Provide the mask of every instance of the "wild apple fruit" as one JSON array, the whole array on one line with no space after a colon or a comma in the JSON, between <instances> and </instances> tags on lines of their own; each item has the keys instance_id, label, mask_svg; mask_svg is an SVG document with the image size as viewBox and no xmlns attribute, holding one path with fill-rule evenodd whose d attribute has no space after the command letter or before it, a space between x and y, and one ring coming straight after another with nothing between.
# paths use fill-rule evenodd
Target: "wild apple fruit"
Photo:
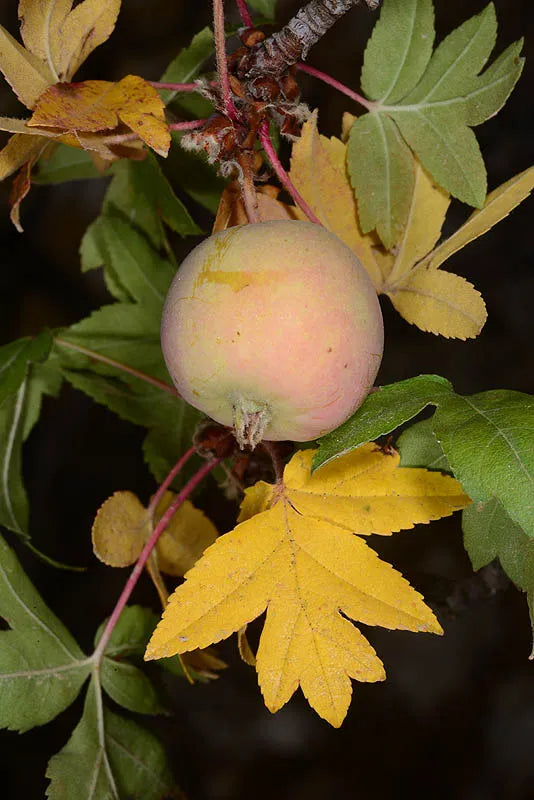
<instances>
[{"instance_id":1,"label":"wild apple fruit","mask_svg":"<svg viewBox=\"0 0 534 800\"><path fill-rule=\"evenodd\" d=\"M183 261L171 286L164 307L161 333L163 353L171 376L182 398L221 424L233 427L241 446L257 444L261 439L306 441L314 439L338 427L361 405L373 384L381 360L383 348L383 322L376 292L367 274L354 254L334 235L314 223L287 220L244 225L216 233L197 246Z\"/></svg>"}]
</instances>

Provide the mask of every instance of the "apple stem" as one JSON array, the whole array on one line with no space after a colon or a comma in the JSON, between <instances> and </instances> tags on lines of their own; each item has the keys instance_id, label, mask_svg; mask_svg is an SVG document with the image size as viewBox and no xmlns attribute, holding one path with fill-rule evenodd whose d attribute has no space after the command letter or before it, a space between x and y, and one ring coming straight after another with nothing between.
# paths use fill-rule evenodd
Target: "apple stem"
<instances>
[{"instance_id":1,"label":"apple stem","mask_svg":"<svg viewBox=\"0 0 534 800\"><path fill-rule=\"evenodd\" d=\"M261 143L269 161L279 180L282 185L310 220L316 224L323 225L306 202L292 182L288 174L279 160L270 137L268 122L264 121L259 128L259 136Z\"/></svg>"},{"instance_id":2,"label":"apple stem","mask_svg":"<svg viewBox=\"0 0 534 800\"><path fill-rule=\"evenodd\" d=\"M371 110L375 104L367 100L362 96L331 76L309 65L303 63L299 63L296 68L302 72L318 79L331 86L364 107L368 110Z\"/></svg>"},{"instance_id":3,"label":"apple stem","mask_svg":"<svg viewBox=\"0 0 534 800\"><path fill-rule=\"evenodd\" d=\"M223 459L217 458L203 464L200 468L187 483L163 515L146 543L128 579L106 624L99 642L92 656L94 662L99 663L111 638L114 629L135 587L148 559L161 535L178 509L198 485Z\"/></svg>"}]
</instances>

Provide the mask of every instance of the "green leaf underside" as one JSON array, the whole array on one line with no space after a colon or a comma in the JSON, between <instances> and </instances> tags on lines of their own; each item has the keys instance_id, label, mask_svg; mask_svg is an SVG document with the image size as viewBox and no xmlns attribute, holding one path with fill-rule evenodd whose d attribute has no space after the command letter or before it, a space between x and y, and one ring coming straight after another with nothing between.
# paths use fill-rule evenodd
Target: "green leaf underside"
<instances>
[{"instance_id":1,"label":"green leaf underside","mask_svg":"<svg viewBox=\"0 0 534 800\"><path fill-rule=\"evenodd\" d=\"M50 760L46 774L50 782L47 791L48 800L115 800L138 797L148 800L156 800L165 796L179 797L166 761L164 749L154 736L132 721L112 713L103 705L100 689L93 678L88 691L82 718L64 748Z\"/></svg>"},{"instance_id":2,"label":"green leaf underside","mask_svg":"<svg viewBox=\"0 0 534 800\"><path fill-rule=\"evenodd\" d=\"M394 121L403 139L436 181L452 195L478 209L483 205L487 188L486 171L478 143L469 126L478 125L497 113L506 101L522 72L524 61L520 56L522 41L513 43L481 74L495 45L497 28L495 9L492 3L447 36L431 55L434 33L432 0L385 0L381 14L366 49L361 79L363 90L376 104L371 113L356 119L349 139L348 168L355 191L364 233L375 228L386 247L391 250L393 234L404 228L408 212L403 193L411 194L410 184L392 181L387 157L376 158L377 118L387 118ZM382 141L382 147L392 147L391 161L398 159L399 147L392 135ZM388 194L394 201L389 207L384 187L392 184L396 191ZM367 122L369 115L375 118L374 123Z\"/></svg>"},{"instance_id":3,"label":"green leaf underside","mask_svg":"<svg viewBox=\"0 0 534 800\"><path fill-rule=\"evenodd\" d=\"M90 672L91 664L65 627L47 607L23 571L14 553L0 536L0 614L9 624L10 630L0 633L0 726L21 732L50 721L73 702Z\"/></svg>"},{"instance_id":4,"label":"green leaf underside","mask_svg":"<svg viewBox=\"0 0 534 800\"><path fill-rule=\"evenodd\" d=\"M404 138L420 160L437 182L453 195L472 206L479 208L483 206L487 188L486 171L476 136L470 128L440 108L412 111L397 110L391 113Z\"/></svg>"},{"instance_id":5,"label":"green leaf underside","mask_svg":"<svg viewBox=\"0 0 534 800\"><path fill-rule=\"evenodd\" d=\"M409 213L414 186L414 163L412 155L401 136L397 127L386 114L379 113L370 113L356 120L351 129L347 148L347 167L358 202L359 219L364 234L375 228L385 247L389 249L393 246L403 230Z\"/></svg>"},{"instance_id":6,"label":"green leaf underside","mask_svg":"<svg viewBox=\"0 0 534 800\"><path fill-rule=\"evenodd\" d=\"M445 472L450 472L450 465L433 431L433 419L426 419L412 425L402 432L395 445L400 455L400 463L402 467L408 467L423 468Z\"/></svg>"},{"instance_id":7,"label":"green leaf underside","mask_svg":"<svg viewBox=\"0 0 534 800\"><path fill-rule=\"evenodd\" d=\"M462 525L464 537L464 545L472 563L474 570L478 570L498 557L503 568L512 581L519 587L526 590L530 587L526 571L528 549L533 547L532 541L519 526L510 517L496 498L492 498L485 503L474 503L463 511Z\"/></svg>"},{"instance_id":8,"label":"green leaf underside","mask_svg":"<svg viewBox=\"0 0 534 800\"><path fill-rule=\"evenodd\" d=\"M462 397L451 393L444 403L440 403L434 419L434 431L447 456L454 474L474 502L486 502L494 497L500 501L512 520L519 524L530 538L534 537L534 398L526 394L504 390L494 390L467 397Z\"/></svg>"},{"instance_id":9,"label":"green leaf underside","mask_svg":"<svg viewBox=\"0 0 534 800\"><path fill-rule=\"evenodd\" d=\"M403 423L413 418L430 404L435 404L439 398L450 393L452 389L450 382L440 376L432 375L423 375L379 388L368 396L358 411L346 422L334 431L319 440L319 448L313 460L313 470L363 444L374 440L382 435L390 433Z\"/></svg>"},{"instance_id":10,"label":"green leaf underside","mask_svg":"<svg viewBox=\"0 0 534 800\"><path fill-rule=\"evenodd\" d=\"M375 25L365 51L361 80L362 89L368 97L381 103L395 103L407 94L417 83L423 74L431 57L434 38L434 12L432 0L390 0L383 5L379 20ZM387 60L383 57L385 53L389 54Z\"/></svg>"}]
</instances>

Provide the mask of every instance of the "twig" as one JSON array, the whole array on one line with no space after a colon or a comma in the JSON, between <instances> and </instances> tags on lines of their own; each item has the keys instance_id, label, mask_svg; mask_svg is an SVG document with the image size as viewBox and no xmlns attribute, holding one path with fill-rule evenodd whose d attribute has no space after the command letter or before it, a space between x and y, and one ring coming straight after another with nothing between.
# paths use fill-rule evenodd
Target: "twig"
<instances>
[{"instance_id":1,"label":"twig","mask_svg":"<svg viewBox=\"0 0 534 800\"><path fill-rule=\"evenodd\" d=\"M360 0L313 0L300 9L284 28L259 44L243 66L244 77L249 78L268 75L280 76L292 65L306 58L311 47L320 40L336 21L357 4ZM365 0L369 8L375 9L379 6L380 0Z\"/></svg>"},{"instance_id":2,"label":"twig","mask_svg":"<svg viewBox=\"0 0 534 800\"><path fill-rule=\"evenodd\" d=\"M233 99L230 86L226 53L226 41L224 23L224 15L223 0L213 0L213 21L217 68L217 73L220 86L221 96L225 114L231 121L236 121L238 117L237 111Z\"/></svg>"},{"instance_id":3,"label":"twig","mask_svg":"<svg viewBox=\"0 0 534 800\"><path fill-rule=\"evenodd\" d=\"M280 485L283 481L283 471L284 471L282 462L277 451L274 443L266 441L262 441L261 446L268 454L270 456L275 474L276 483Z\"/></svg>"},{"instance_id":4,"label":"twig","mask_svg":"<svg viewBox=\"0 0 534 800\"><path fill-rule=\"evenodd\" d=\"M320 80L336 89L367 109L370 110L374 107L374 104L331 76L311 66L299 62L297 69L302 72L310 75Z\"/></svg>"},{"instance_id":5,"label":"twig","mask_svg":"<svg viewBox=\"0 0 534 800\"><path fill-rule=\"evenodd\" d=\"M191 92L200 91L199 86L196 82L188 83L175 83L163 82L149 81L150 85L159 90L171 90L177 92Z\"/></svg>"},{"instance_id":6,"label":"twig","mask_svg":"<svg viewBox=\"0 0 534 800\"><path fill-rule=\"evenodd\" d=\"M192 445L181 457L171 470L154 495L148 507L148 512L151 517L156 509L162 497L169 486L191 456L196 452L196 448Z\"/></svg>"},{"instance_id":7,"label":"twig","mask_svg":"<svg viewBox=\"0 0 534 800\"><path fill-rule=\"evenodd\" d=\"M272 167L282 185L312 222L320 225L322 224L291 181L286 171L277 156L270 138L268 123L264 122L260 127L259 132L260 141Z\"/></svg>"},{"instance_id":8,"label":"twig","mask_svg":"<svg viewBox=\"0 0 534 800\"><path fill-rule=\"evenodd\" d=\"M223 458L219 458L205 463L188 482L163 515L156 526L142 551L106 624L99 642L92 656L94 662L99 663L105 651L117 623L134 589L147 561L159 538L178 509L196 487Z\"/></svg>"},{"instance_id":9,"label":"twig","mask_svg":"<svg viewBox=\"0 0 534 800\"><path fill-rule=\"evenodd\" d=\"M240 16L244 26L248 28L253 28L253 21L246 3L246 0L236 0L236 2Z\"/></svg>"},{"instance_id":10,"label":"twig","mask_svg":"<svg viewBox=\"0 0 534 800\"><path fill-rule=\"evenodd\" d=\"M81 353L98 362L106 364L131 375L166 392L180 398L179 394L173 386L122 363L97 352L56 337L54 340L55 344Z\"/></svg>"},{"instance_id":11,"label":"twig","mask_svg":"<svg viewBox=\"0 0 534 800\"><path fill-rule=\"evenodd\" d=\"M206 123L207 119L199 119L197 120L186 121L171 123L168 126L170 130L193 130L197 128L201 127Z\"/></svg>"}]
</instances>

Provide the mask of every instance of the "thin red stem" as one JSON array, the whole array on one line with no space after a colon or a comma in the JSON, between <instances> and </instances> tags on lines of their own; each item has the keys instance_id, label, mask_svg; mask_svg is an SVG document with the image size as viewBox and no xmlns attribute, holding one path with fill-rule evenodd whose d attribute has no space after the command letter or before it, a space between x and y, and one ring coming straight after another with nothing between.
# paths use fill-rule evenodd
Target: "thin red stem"
<instances>
[{"instance_id":1,"label":"thin red stem","mask_svg":"<svg viewBox=\"0 0 534 800\"><path fill-rule=\"evenodd\" d=\"M150 85L157 89L162 90L171 90L177 92L192 92L199 91L199 87L197 83L175 83L163 82L149 81Z\"/></svg>"},{"instance_id":2,"label":"thin red stem","mask_svg":"<svg viewBox=\"0 0 534 800\"><path fill-rule=\"evenodd\" d=\"M252 18L245 0L236 0L236 2L240 16L244 26L248 28L254 27L253 23Z\"/></svg>"},{"instance_id":3,"label":"thin red stem","mask_svg":"<svg viewBox=\"0 0 534 800\"><path fill-rule=\"evenodd\" d=\"M81 353L96 361L106 364L135 377L179 398L180 396L176 389L172 386L168 384L127 365L84 347L56 337L54 341L56 344Z\"/></svg>"},{"instance_id":4,"label":"thin red stem","mask_svg":"<svg viewBox=\"0 0 534 800\"><path fill-rule=\"evenodd\" d=\"M170 130L193 130L200 127L206 123L206 119L200 119L196 120L186 121L181 122L171 123L168 126Z\"/></svg>"},{"instance_id":5,"label":"thin red stem","mask_svg":"<svg viewBox=\"0 0 534 800\"><path fill-rule=\"evenodd\" d=\"M99 663L105 651L117 623L135 587L148 559L161 535L178 509L189 496L195 488L223 459L219 458L205 463L188 482L163 515L156 526L142 551L106 624L100 640L92 656L95 663Z\"/></svg>"},{"instance_id":6,"label":"thin red stem","mask_svg":"<svg viewBox=\"0 0 534 800\"><path fill-rule=\"evenodd\" d=\"M362 96L331 76L313 67L300 62L297 66L298 70L302 72L310 75L318 79L331 86L340 92L344 94L370 111L374 107L373 103L367 100Z\"/></svg>"},{"instance_id":7,"label":"thin red stem","mask_svg":"<svg viewBox=\"0 0 534 800\"><path fill-rule=\"evenodd\" d=\"M213 0L213 20L217 67L217 73L220 86L221 96L226 116L232 121L236 121L238 117L237 110L234 103L230 86L226 53L226 40L224 24L224 15L223 0Z\"/></svg>"},{"instance_id":8,"label":"thin red stem","mask_svg":"<svg viewBox=\"0 0 534 800\"><path fill-rule=\"evenodd\" d=\"M181 457L171 470L154 495L148 507L148 513L152 516L166 490L191 456L196 452L196 448L192 445Z\"/></svg>"},{"instance_id":9,"label":"thin red stem","mask_svg":"<svg viewBox=\"0 0 534 800\"><path fill-rule=\"evenodd\" d=\"M313 223L320 225L322 224L291 181L289 176L277 156L269 134L268 122L263 122L260 127L259 132L260 141L272 167L282 185L293 198L297 204Z\"/></svg>"}]
</instances>

